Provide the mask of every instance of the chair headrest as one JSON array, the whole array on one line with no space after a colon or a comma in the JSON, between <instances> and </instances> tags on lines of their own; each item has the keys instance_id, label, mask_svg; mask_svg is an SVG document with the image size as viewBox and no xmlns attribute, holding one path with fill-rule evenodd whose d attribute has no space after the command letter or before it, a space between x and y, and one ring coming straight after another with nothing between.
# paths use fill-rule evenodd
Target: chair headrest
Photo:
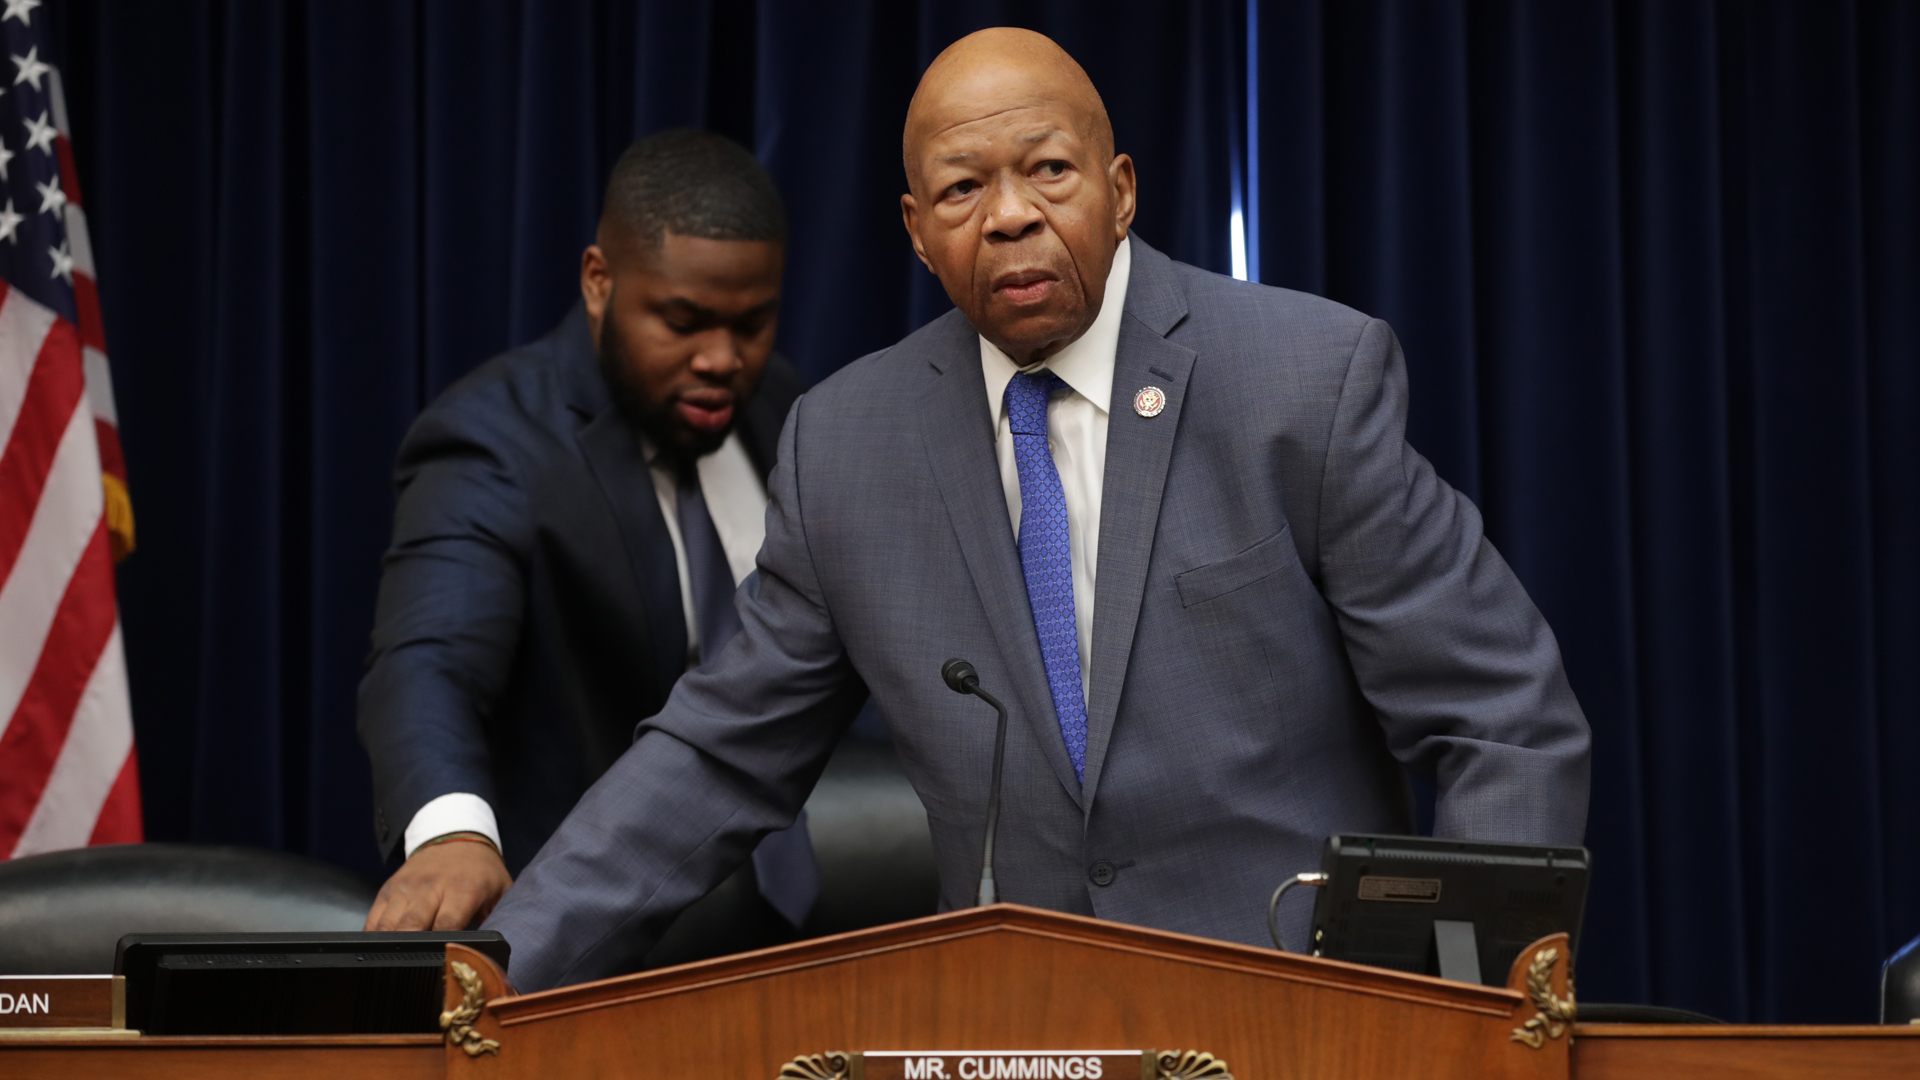
<instances>
[{"instance_id":1,"label":"chair headrest","mask_svg":"<svg viewBox=\"0 0 1920 1080\"><path fill-rule=\"evenodd\" d=\"M133 844L59 851L0 863L0 974L110 973L117 939L126 933L320 931L361 929L375 888L347 871L300 856L257 849L170 844Z\"/></svg>"}]
</instances>

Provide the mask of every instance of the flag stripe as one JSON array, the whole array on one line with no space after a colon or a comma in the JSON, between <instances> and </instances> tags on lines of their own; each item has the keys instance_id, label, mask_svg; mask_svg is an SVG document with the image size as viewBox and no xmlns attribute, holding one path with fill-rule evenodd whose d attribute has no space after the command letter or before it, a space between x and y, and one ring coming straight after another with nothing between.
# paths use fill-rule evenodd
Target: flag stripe
<instances>
[{"instance_id":1,"label":"flag stripe","mask_svg":"<svg viewBox=\"0 0 1920 1080\"><path fill-rule=\"evenodd\" d=\"M72 715L72 721L31 816L10 854L14 857L85 845L133 746L133 733L126 720L129 710L120 633L116 622Z\"/></svg>"},{"instance_id":2,"label":"flag stripe","mask_svg":"<svg viewBox=\"0 0 1920 1080\"><path fill-rule=\"evenodd\" d=\"M65 105L63 80L59 68L55 67L46 72L49 80L48 93L53 123L60 137L69 138L71 134Z\"/></svg>"},{"instance_id":3,"label":"flag stripe","mask_svg":"<svg viewBox=\"0 0 1920 1080\"><path fill-rule=\"evenodd\" d=\"M76 273L74 277L74 295L78 315L81 343L89 350L104 353L106 348L103 323L100 312L97 292L93 279Z\"/></svg>"},{"instance_id":4,"label":"flag stripe","mask_svg":"<svg viewBox=\"0 0 1920 1080\"><path fill-rule=\"evenodd\" d=\"M110 366L104 351L95 347L84 347L82 351L88 397L95 417L100 420L117 428L117 403L113 392Z\"/></svg>"},{"instance_id":5,"label":"flag stripe","mask_svg":"<svg viewBox=\"0 0 1920 1080\"><path fill-rule=\"evenodd\" d=\"M86 841L87 845L138 843L144 838L136 751L130 747L120 771L101 808L96 822Z\"/></svg>"},{"instance_id":6,"label":"flag stripe","mask_svg":"<svg viewBox=\"0 0 1920 1080\"><path fill-rule=\"evenodd\" d=\"M118 436L117 427L96 417L95 426L102 472L118 477L124 482L126 478L126 473L123 453Z\"/></svg>"},{"instance_id":7,"label":"flag stripe","mask_svg":"<svg viewBox=\"0 0 1920 1080\"><path fill-rule=\"evenodd\" d=\"M74 259L75 277L84 276L90 279L97 279L97 273L91 255L90 230L85 210L76 203L70 203L64 209L64 217L68 236L69 252Z\"/></svg>"},{"instance_id":8,"label":"flag stripe","mask_svg":"<svg viewBox=\"0 0 1920 1080\"><path fill-rule=\"evenodd\" d=\"M79 322L81 342L87 349L104 353L106 348L103 325L96 288L92 278L78 274L74 275L74 293Z\"/></svg>"},{"instance_id":9,"label":"flag stripe","mask_svg":"<svg viewBox=\"0 0 1920 1080\"><path fill-rule=\"evenodd\" d=\"M50 310L8 287L0 278L0 449L5 446L18 415L42 343L55 316Z\"/></svg>"},{"instance_id":10,"label":"flag stripe","mask_svg":"<svg viewBox=\"0 0 1920 1080\"><path fill-rule=\"evenodd\" d=\"M21 400L20 410L0 457L0 505L12 507L37 507L66 427L84 394L85 381L71 327L56 319L40 344L36 361ZM0 581L9 577L31 522L31 516L11 512L0 519Z\"/></svg>"},{"instance_id":11,"label":"flag stripe","mask_svg":"<svg viewBox=\"0 0 1920 1080\"><path fill-rule=\"evenodd\" d=\"M58 454L47 491L36 511L14 572L0 586L0 736L4 734L40 660L42 649L71 579L104 513L104 495L101 483L94 424L86 409L76 409Z\"/></svg>"},{"instance_id":12,"label":"flag stripe","mask_svg":"<svg viewBox=\"0 0 1920 1080\"><path fill-rule=\"evenodd\" d=\"M76 716L77 708L116 626L111 555L103 516L71 578L33 675L4 733L0 733L0 775L8 780L0 789L0 851L11 851L32 816Z\"/></svg>"},{"instance_id":13,"label":"flag stripe","mask_svg":"<svg viewBox=\"0 0 1920 1080\"><path fill-rule=\"evenodd\" d=\"M76 207L82 205L71 146L63 127L56 136L54 143L58 157L59 175L63 191L70 205Z\"/></svg>"},{"instance_id":14,"label":"flag stripe","mask_svg":"<svg viewBox=\"0 0 1920 1080\"><path fill-rule=\"evenodd\" d=\"M90 279L96 278L97 274L91 258L91 247L87 216L83 208L76 203L69 203L63 209L69 253L74 258L73 267L75 277L85 276Z\"/></svg>"}]
</instances>

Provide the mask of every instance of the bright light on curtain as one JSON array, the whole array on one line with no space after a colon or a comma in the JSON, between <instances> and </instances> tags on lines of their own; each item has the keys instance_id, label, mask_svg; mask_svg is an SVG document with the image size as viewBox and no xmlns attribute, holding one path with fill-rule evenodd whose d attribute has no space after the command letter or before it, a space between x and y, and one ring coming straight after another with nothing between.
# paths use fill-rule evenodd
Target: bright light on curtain
<instances>
[{"instance_id":1,"label":"bright light on curtain","mask_svg":"<svg viewBox=\"0 0 1920 1080\"><path fill-rule=\"evenodd\" d=\"M1236 204L1231 211L1229 227L1229 240L1231 256L1231 272L1233 277L1240 280L1249 280L1247 250L1247 240L1243 214L1241 206Z\"/></svg>"}]
</instances>

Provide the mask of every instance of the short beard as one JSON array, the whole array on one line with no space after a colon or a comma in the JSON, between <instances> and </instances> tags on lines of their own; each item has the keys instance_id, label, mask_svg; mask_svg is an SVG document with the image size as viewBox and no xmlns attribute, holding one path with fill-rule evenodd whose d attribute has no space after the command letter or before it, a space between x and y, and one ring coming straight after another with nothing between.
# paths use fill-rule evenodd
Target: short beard
<instances>
[{"instance_id":1,"label":"short beard","mask_svg":"<svg viewBox=\"0 0 1920 1080\"><path fill-rule=\"evenodd\" d=\"M613 297L610 292L601 325L601 338L596 350L597 363L614 404L619 413L646 438L669 465L677 470L691 466L697 459L717 451L733 431L733 423L716 432L697 432L674 423L672 400L654 403L648 399L623 358L626 352L617 321L613 315Z\"/></svg>"}]
</instances>

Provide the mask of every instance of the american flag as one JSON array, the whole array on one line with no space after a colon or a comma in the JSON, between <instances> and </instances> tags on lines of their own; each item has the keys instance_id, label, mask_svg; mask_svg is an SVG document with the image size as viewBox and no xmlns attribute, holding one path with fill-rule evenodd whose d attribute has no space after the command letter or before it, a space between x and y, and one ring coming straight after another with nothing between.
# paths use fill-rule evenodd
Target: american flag
<instances>
[{"instance_id":1,"label":"american flag","mask_svg":"<svg viewBox=\"0 0 1920 1080\"><path fill-rule=\"evenodd\" d=\"M129 700L115 590L113 563L132 548L133 529L86 221L75 174L59 74L48 62L50 37L41 0L0 0L0 46L11 63L0 62L0 858L92 844L139 841L142 829Z\"/></svg>"}]
</instances>

